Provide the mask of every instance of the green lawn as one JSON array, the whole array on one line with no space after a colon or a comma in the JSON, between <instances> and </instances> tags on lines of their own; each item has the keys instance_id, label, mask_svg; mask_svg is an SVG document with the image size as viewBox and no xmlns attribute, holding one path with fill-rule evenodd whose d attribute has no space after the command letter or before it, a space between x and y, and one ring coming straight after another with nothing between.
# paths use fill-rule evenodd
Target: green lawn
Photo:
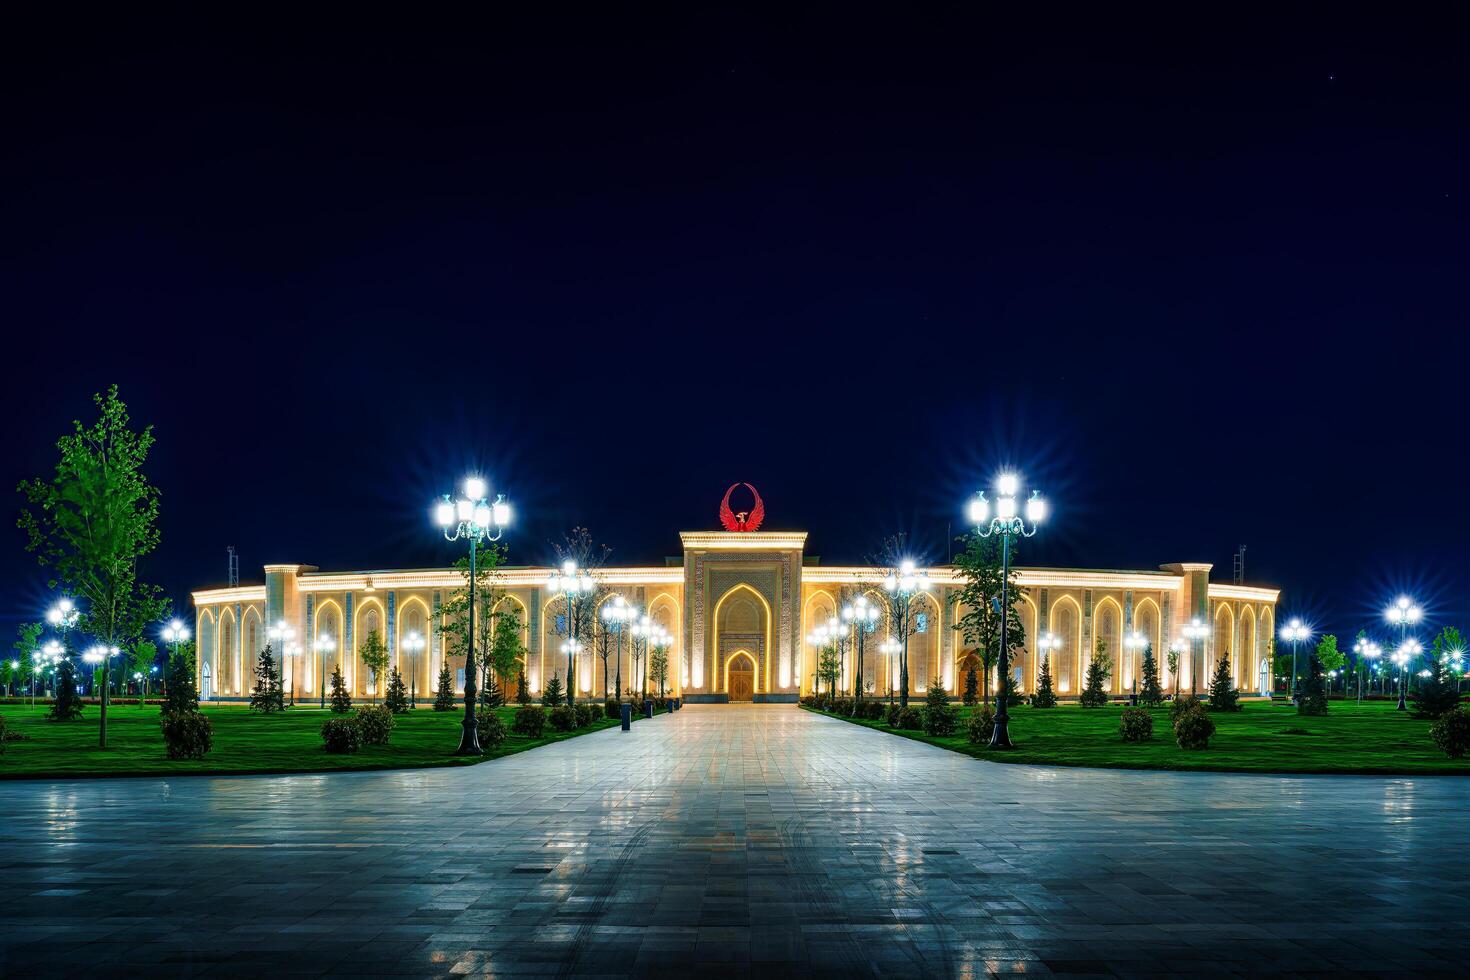
<instances>
[{"instance_id":1,"label":"green lawn","mask_svg":"<svg viewBox=\"0 0 1470 980\"><path fill-rule=\"evenodd\" d=\"M46 706L0 705L7 729L29 736L27 740L6 742L0 761L0 778L257 773L408 768L467 765L619 725L616 720L601 718L589 728L566 733L554 732L548 724L544 737L531 739L511 734L501 746L479 759L452 756L458 744L463 709L442 713L423 707L398 715L389 746L365 746L356 754L336 755L325 752L318 732L330 712L313 707L295 707L277 715L262 716L240 706L206 706L201 709L213 722L213 750L201 761L169 761L165 756L157 706L113 705L108 712L108 750L97 748L99 707L89 704L79 722L59 723L45 720ZM509 732L514 707L498 709Z\"/></svg>"},{"instance_id":2,"label":"green lawn","mask_svg":"<svg viewBox=\"0 0 1470 980\"><path fill-rule=\"evenodd\" d=\"M1470 774L1470 758L1446 758L1427 734L1432 722L1395 711L1391 702L1357 704L1333 701L1326 717L1299 717L1292 705L1250 701L1237 714L1210 713L1218 729L1207 750L1181 750L1173 740L1167 709L1152 710L1155 738L1145 744L1125 744L1117 734L1122 707L1084 709L1071 704L1042 710L1024 706L1012 709L1010 727L1014 750L1001 753L972 745L964 732L970 709L963 708L955 737L930 737L921 732L897 732L878 722L845 720L997 762L1116 768L1270 772L1281 773ZM1287 733L1299 729L1307 734Z\"/></svg>"}]
</instances>

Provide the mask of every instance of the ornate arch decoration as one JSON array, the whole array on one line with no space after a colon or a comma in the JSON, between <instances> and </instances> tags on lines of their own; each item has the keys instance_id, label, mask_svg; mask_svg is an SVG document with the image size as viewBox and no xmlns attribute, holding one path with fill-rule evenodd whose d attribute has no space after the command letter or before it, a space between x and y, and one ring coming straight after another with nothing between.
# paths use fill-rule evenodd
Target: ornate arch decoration
<instances>
[{"instance_id":1,"label":"ornate arch decoration","mask_svg":"<svg viewBox=\"0 0 1470 980\"><path fill-rule=\"evenodd\" d=\"M742 582L728 589L715 603L711 619L718 655L718 644L720 633L720 612L723 605L731 596L743 591L755 597L764 613L764 654L766 662L766 675L764 688L762 688L758 659L756 664L755 681L756 693L765 693L770 691L769 670L775 652L772 647L773 616L771 608L765 597L760 592L749 585ZM728 669L725 670L725 685L722 689L723 693L728 693L727 679Z\"/></svg>"},{"instance_id":2,"label":"ornate arch decoration","mask_svg":"<svg viewBox=\"0 0 1470 980\"><path fill-rule=\"evenodd\" d=\"M753 679L758 680L759 676L759 660L749 651L741 647L731 652L725 659L722 672L722 691L728 694L729 688L729 675L731 663L738 657L743 657L751 663L752 675Z\"/></svg>"},{"instance_id":3,"label":"ornate arch decoration","mask_svg":"<svg viewBox=\"0 0 1470 980\"><path fill-rule=\"evenodd\" d=\"M1055 635L1059 635L1058 623L1058 612L1065 607L1069 607L1074 618L1075 628L1074 635L1071 641L1072 650L1058 649L1059 654L1068 658L1069 663L1068 678L1069 683L1068 690L1081 688L1082 656L1082 611L1080 603L1070 593L1064 593L1051 602L1048 614L1048 630Z\"/></svg>"}]
</instances>

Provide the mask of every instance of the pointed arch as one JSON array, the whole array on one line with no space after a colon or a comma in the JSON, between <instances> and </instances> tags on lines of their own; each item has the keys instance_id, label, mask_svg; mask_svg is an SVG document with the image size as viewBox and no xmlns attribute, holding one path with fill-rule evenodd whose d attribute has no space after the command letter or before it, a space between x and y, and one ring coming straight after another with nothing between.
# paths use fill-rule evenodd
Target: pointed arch
<instances>
[{"instance_id":1,"label":"pointed arch","mask_svg":"<svg viewBox=\"0 0 1470 980\"><path fill-rule=\"evenodd\" d=\"M800 651L795 669L799 687L805 684L807 675L815 672L818 661L818 651L810 642L808 638L819 622L836 615L838 609L835 597L825 589L816 588L809 593L803 603L797 646ZM825 609L831 609L824 615L821 611Z\"/></svg>"},{"instance_id":2,"label":"pointed arch","mask_svg":"<svg viewBox=\"0 0 1470 980\"><path fill-rule=\"evenodd\" d=\"M1256 640L1257 673L1259 673L1263 664L1267 669L1266 685L1263 693L1269 695L1271 688L1274 684L1273 676L1274 666L1268 663L1271 644L1275 634L1274 627L1274 606L1262 605L1257 619Z\"/></svg>"},{"instance_id":3,"label":"pointed arch","mask_svg":"<svg viewBox=\"0 0 1470 980\"><path fill-rule=\"evenodd\" d=\"M385 606L376 596L368 595L360 598L354 609L353 641L358 647L366 640L368 632L374 629L387 641L386 625L387 621ZM368 689L371 682L370 672L360 667L357 648L346 652L346 661L352 666L346 683L355 696L368 696L373 692Z\"/></svg>"},{"instance_id":4,"label":"pointed arch","mask_svg":"<svg viewBox=\"0 0 1470 980\"><path fill-rule=\"evenodd\" d=\"M1216 607L1212 623L1212 648L1205 655L1205 662L1202 666L1204 672L1202 680L1207 688L1217 662L1222 656L1228 655L1233 663L1235 655L1235 644L1234 615L1229 603L1221 602Z\"/></svg>"},{"instance_id":5,"label":"pointed arch","mask_svg":"<svg viewBox=\"0 0 1470 980\"><path fill-rule=\"evenodd\" d=\"M405 686L416 696L419 692L428 690L428 663L430 659L432 620L431 608L426 600L418 595L412 595L398 603L396 611L393 664L403 673ZM416 652L407 651L404 645L404 638L416 633L422 641L422 648Z\"/></svg>"},{"instance_id":6,"label":"pointed arch","mask_svg":"<svg viewBox=\"0 0 1470 980\"><path fill-rule=\"evenodd\" d=\"M240 694L241 656L237 633L238 623L233 609L228 606L222 606L216 630L218 647L216 659L215 684L219 694Z\"/></svg>"},{"instance_id":7,"label":"pointed arch","mask_svg":"<svg viewBox=\"0 0 1470 980\"><path fill-rule=\"evenodd\" d=\"M1254 608L1247 604L1242 604L1237 620L1236 641L1237 649L1232 648L1232 673L1234 685L1238 688L1248 687L1257 672L1255 656L1255 642L1256 624Z\"/></svg>"},{"instance_id":8,"label":"pointed arch","mask_svg":"<svg viewBox=\"0 0 1470 980\"><path fill-rule=\"evenodd\" d=\"M205 667L209 665L211 685L208 697L215 694L214 685L218 676L217 645L217 618L210 606L198 609L195 630L197 655L196 676L196 688L202 695L205 690L203 674Z\"/></svg>"},{"instance_id":9,"label":"pointed arch","mask_svg":"<svg viewBox=\"0 0 1470 980\"><path fill-rule=\"evenodd\" d=\"M650 619L661 625L669 632L672 641L667 652L668 661L673 677L672 687L676 696L680 695L686 680L684 676L685 667L682 655L682 606L669 592L660 592L650 601L648 606Z\"/></svg>"},{"instance_id":10,"label":"pointed arch","mask_svg":"<svg viewBox=\"0 0 1470 980\"><path fill-rule=\"evenodd\" d=\"M1021 603L1017 611L1021 619L1025 640L1021 653L1023 670L1021 675L1024 680L1019 693L1035 690L1039 671L1039 660L1034 655L1035 641L1039 631L1039 608L1025 590L1020 590Z\"/></svg>"},{"instance_id":11,"label":"pointed arch","mask_svg":"<svg viewBox=\"0 0 1470 980\"><path fill-rule=\"evenodd\" d=\"M1124 618L1122 606L1113 595L1105 595L1093 605L1093 648L1084 652L1088 665L1095 654L1098 641L1104 641L1106 645L1105 653L1112 667L1111 676L1108 681L1108 690L1115 693L1120 689L1121 679L1127 667L1129 653L1123 643L1124 633Z\"/></svg>"},{"instance_id":12,"label":"pointed arch","mask_svg":"<svg viewBox=\"0 0 1470 980\"><path fill-rule=\"evenodd\" d=\"M761 673L758 662L755 674L756 693L761 693L770 691L769 678L770 662L773 658L772 639L773 618L770 605L762 594L748 584L742 582L728 589L715 603L711 619L717 654L720 635L720 611L725 602L738 593L744 592L754 596L764 613L763 620L764 654L766 662L766 686L761 688ZM727 669L723 680L727 682ZM722 690L728 694L727 685Z\"/></svg>"},{"instance_id":13,"label":"pointed arch","mask_svg":"<svg viewBox=\"0 0 1470 980\"><path fill-rule=\"evenodd\" d=\"M935 683L945 686L942 660L943 608L937 597L931 591L919 591L910 598L909 605L911 629L917 629L919 609L915 609L916 604L929 607L921 611L926 615L924 633L913 633L909 638L909 666L911 687L917 692L927 691L930 684ZM919 680L914 676L916 663L923 667L923 687L919 686ZM917 645L919 650L915 650L917 637L924 637ZM954 682L952 676L949 680L951 688Z\"/></svg>"},{"instance_id":14,"label":"pointed arch","mask_svg":"<svg viewBox=\"0 0 1470 980\"><path fill-rule=\"evenodd\" d=\"M1070 593L1057 596L1050 604L1048 615L1048 630L1062 641L1056 652L1056 685L1059 693L1076 693L1081 687L1082 652L1082 613L1080 604Z\"/></svg>"},{"instance_id":15,"label":"pointed arch","mask_svg":"<svg viewBox=\"0 0 1470 980\"><path fill-rule=\"evenodd\" d=\"M757 658L748 650L741 648L733 651L727 656L723 665L722 676L722 691L728 695L729 691L729 676L731 665L737 658L743 659L749 663L752 674L752 678L758 680L759 672L759 664Z\"/></svg>"},{"instance_id":16,"label":"pointed arch","mask_svg":"<svg viewBox=\"0 0 1470 980\"><path fill-rule=\"evenodd\" d=\"M324 686L329 685L331 676L335 669L344 663L345 623L342 608L334 599L326 598L318 604L313 617L313 635L310 639L313 659ZM322 651L318 654L319 644L325 639L330 639L332 646L330 653Z\"/></svg>"}]
</instances>

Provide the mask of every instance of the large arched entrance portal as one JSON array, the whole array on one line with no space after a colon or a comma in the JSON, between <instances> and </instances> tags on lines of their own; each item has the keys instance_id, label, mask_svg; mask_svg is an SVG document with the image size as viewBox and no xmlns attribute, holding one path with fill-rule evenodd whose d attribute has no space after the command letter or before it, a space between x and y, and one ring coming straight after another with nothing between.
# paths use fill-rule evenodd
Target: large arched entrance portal
<instances>
[{"instance_id":1,"label":"large arched entrance portal","mask_svg":"<svg viewBox=\"0 0 1470 980\"><path fill-rule=\"evenodd\" d=\"M726 688L730 703L754 701L756 661L748 651L741 649L731 654L726 665Z\"/></svg>"}]
</instances>

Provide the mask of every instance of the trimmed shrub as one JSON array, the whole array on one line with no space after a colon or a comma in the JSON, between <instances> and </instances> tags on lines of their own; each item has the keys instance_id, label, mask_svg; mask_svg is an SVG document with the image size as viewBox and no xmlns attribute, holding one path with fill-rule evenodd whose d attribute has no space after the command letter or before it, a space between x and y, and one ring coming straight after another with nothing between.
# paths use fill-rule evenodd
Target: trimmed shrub
<instances>
[{"instance_id":1,"label":"trimmed shrub","mask_svg":"<svg viewBox=\"0 0 1470 980\"><path fill-rule=\"evenodd\" d=\"M856 716L865 720L878 720L882 718L884 713L884 707L883 703L875 700L864 700L858 704L856 711Z\"/></svg>"},{"instance_id":2,"label":"trimmed shrub","mask_svg":"<svg viewBox=\"0 0 1470 980\"><path fill-rule=\"evenodd\" d=\"M1437 746L1451 758L1462 758L1470 748L1470 708L1459 707L1446 712L1430 728L1431 737Z\"/></svg>"},{"instance_id":3,"label":"trimmed shrub","mask_svg":"<svg viewBox=\"0 0 1470 980\"><path fill-rule=\"evenodd\" d=\"M1215 734L1216 727L1203 708L1198 707L1181 714L1174 724L1174 732L1177 743L1181 749L1202 750L1207 748L1211 737Z\"/></svg>"},{"instance_id":4,"label":"trimmed shrub","mask_svg":"<svg viewBox=\"0 0 1470 980\"><path fill-rule=\"evenodd\" d=\"M355 753L361 748L362 742L361 730L354 719L337 717L324 722L321 728L321 734L326 752L337 754L348 754Z\"/></svg>"},{"instance_id":5,"label":"trimmed shrub","mask_svg":"<svg viewBox=\"0 0 1470 980\"><path fill-rule=\"evenodd\" d=\"M966 728L969 741L973 744L982 745L988 745L993 735L995 711L990 705L986 704L971 712Z\"/></svg>"},{"instance_id":6,"label":"trimmed shrub","mask_svg":"<svg viewBox=\"0 0 1470 980\"><path fill-rule=\"evenodd\" d=\"M575 710L564 704L559 704L550 711L550 724L556 731L567 732L576 727L577 720Z\"/></svg>"},{"instance_id":7,"label":"trimmed shrub","mask_svg":"<svg viewBox=\"0 0 1470 980\"><path fill-rule=\"evenodd\" d=\"M512 731L516 734L534 738L542 737L546 723L546 713L544 709L535 705L524 705L516 710L512 724Z\"/></svg>"},{"instance_id":8,"label":"trimmed shrub","mask_svg":"<svg viewBox=\"0 0 1470 980\"><path fill-rule=\"evenodd\" d=\"M886 705L882 716L885 724L891 727L897 727L899 713L900 709L897 702Z\"/></svg>"},{"instance_id":9,"label":"trimmed shrub","mask_svg":"<svg viewBox=\"0 0 1470 980\"><path fill-rule=\"evenodd\" d=\"M853 701L848 698L837 698L830 702L829 709L832 713L851 716L853 708Z\"/></svg>"},{"instance_id":10,"label":"trimmed shrub","mask_svg":"<svg viewBox=\"0 0 1470 980\"><path fill-rule=\"evenodd\" d=\"M386 706L365 706L357 709L354 719L364 744L373 745L389 745L390 736L395 724L393 714Z\"/></svg>"},{"instance_id":11,"label":"trimmed shrub","mask_svg":"<svg viewBox=\"0 0 1470 980\"><path fill-rule=\"evenodd\" d=\"M505 741L507 734L505 727L496 712L488 711L477 712L476 721L477 736L482 749L492 749L498 747Z\"/></svg>"},{"instance_id":12,"label":"trimmed shrub","mask_svg":"<svg viewBox=\"0 0 1470 980\"><path fill-rule=\"evenodd\" d=\"M946 736L953 735L957 724L957 711L949 702L948 697L941 684L931 684L927 693L924 711L924 729L930 736Z\"/></svg>"},{"instance_id":13,"label":"trimmed shrub","mask_svg":"<svg viewBox=\"0 0 1470 980\"><path fill-rule=\"evenodd\" d=\"M597 719L599 714L598 710L590 703L584 701L579 703L575 706L576 724L578 728L583 728L591 726Z\"/></svg>"},{"instance_id":14,"label":"trimmed shrub","mask_svg":"<svg viewBox=\"0 0 1470 980\"><path fill-rule=\"evenodd\" d=\"M201 759L212 749L212 725L207 717L196 711L169 711L160 714L160 725L164 738L167 757L172 760Z\"/></svg>"},{"instance_id":15,"label":"trimmed shrub","mask_svg":"<svg viewBox=\"0 0 1470 980\"><path fill-rule=\"evenodd\" d=\"M806 696L802 696L799 700L801 705L810 708L815 708L817 705L817 701L816 696L808 695Z\"/></svg>"},{"instance_id":16,"label":"trimmed shrub","mask_svg":"<svg viewBox=\"0 0 1470 980\"><path fill-rule=\"evenodd\" d=\"M606 717L610 719L620 719L621 715L620 702L616 700L607 700L604 704L604 712Z\"/></svg>"},{"instance_id":17,"label":"trimmed shrub","mask_svg":"<svg viewBox=\"0 0 1470 980\"><path fill-rule=\"evenodd\" d=\"M897 722L894 727L905 730L922 730L924 726L923 712L915 706L899 709L897 716Z\"/></svg>"},{"instance_id":18,"label":"trimmed shrub","mask_svg":"<svg viewBox=\"0 0 1470 980\"><path fill-rule=\"evenodd\" d=\"M1141 743L1152 739L1153 733L1153 719L1151 714L1144 709L1130 707L1123 710L1120 721L1119 731L1123 741L1133 743Z\"/></svg>"},{"instance_id":19,"label":"trimmed shrub","mask_svg":"<svg viewBox=\"0 0 1470 980\"><path fill-rule=\"evenodd\" d=\"M1171 727L1176 723L1181 715L1189 711L1203 708L1203 704L1198 697L1191 695L1184 695L1174 699L1170 706L1170 721Z\"/></svg>"}]
</instances>

